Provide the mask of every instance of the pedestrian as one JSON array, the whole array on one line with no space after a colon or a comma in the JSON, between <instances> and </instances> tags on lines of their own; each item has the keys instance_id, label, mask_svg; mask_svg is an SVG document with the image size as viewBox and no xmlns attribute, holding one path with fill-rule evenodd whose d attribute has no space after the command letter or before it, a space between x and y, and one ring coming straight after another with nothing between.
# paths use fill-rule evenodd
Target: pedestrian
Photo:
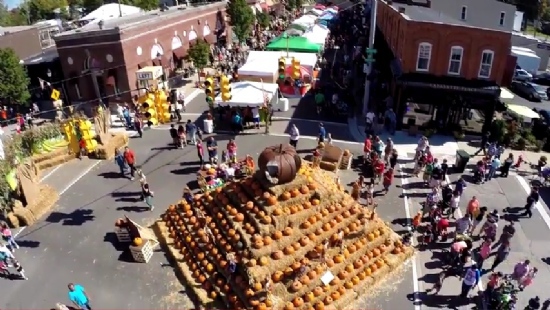
<instances>
[{"instance_id":1,"label":"pedestrian","mask_svg":"<svg viewBox=\"0 0 550 310\"><path fill-rule=\"evenodd\" d=\"M514 156L511 152L508 157L504 162L504 163L501 168L501 177L508 177L510 168L511 168L514 163Z\"/></svg>"},{"instance_id":2,"label":"pedestrian","mask_svg":"<svg viewBox=\"0 0 550 310\"><path fill-rule=\"evenodd\" d=\"M524 207L524 211L523 216L530 218L532 217L532 209L539 200L540 196L538 187L533 187L531 191L531 192L527 198L526 204Z\"/></svg>"},{"instance_id":3,"label":"pedestrian","mask_svg":"<svg viewBox=\"0 0 550 310\"><path fill-rule=\"evenodd\" d=\"M491 240L487 239L485 239L479 248L477 252L477 255L476 262L479 269L483 269L483 265L484 261L488 258L491 252Z\"/></svg>"},{"instance_id":4,"label":"pedestrian","mask_svg":"<svg viewBox=\"0 0 550 310\"><path fill-rule=\"evenodd\" d=\"M126 145L125 150L123 155L125 160L126 165L130 168L130 180L134 180L136 170L135 163L135 154L133 150L132 150L127 146Z\"/></svg>"},{"instance_id":5,"label":"pedestrian","mask_svg":"<svg viewBox=\"0 0 550 310\"><path fill-rule=\"evenodd\" d=\"M153 201L152 200L154 196L154 192L150 189L150 187L148 183L144 183L142 186L142 191L144 198L145 203L146 203L150 210L151 211L155 210L154 209Z\"/></svg>"},{"instance_id":6,"label":"pedestrian","mask_svg":"<svg viewBox=\"0 0 550 310\"><path fill-rule=\"evenodd\" d=\"M397 163L398 157L398 153L396 149L393 149L393 150L390 156L389 161L390 167L394 170Z\"/></svg>"},{"instance_id":7,"label":"pedestrian","mask_svg":"<svg viewBox=\"0 0 550 310\"><path fill-rule=\"evenodd\" d=\"M474 156L478 155L481 152L483 152L484 157L487 153L486 149L489 141L490 132L487 132L483 134L480 147L474 154Z\"/></svg>"},{"instance_id":8,"label":"pedestrian","mask_svg":"<svg viewBox=\"0 0 550 310\"><path fill-rule=\"evenodd\" d=\"M132 126L130 111L127 105L125 105L123 109L123 117L125 121L125 124L127 128L131 128Z\"/></svg>"},{"instance_id":9,"label":"pedestrian","mask_svg":"<svg viewBox=\"0 0 550 310\"><path fill-rule=\"evenodd\" d=\"M218 160L217 145L216 139L215 141L214 137L209 137L207 142L206 144L209 157L210 164L217 164Z\"/></svg>"},{"instance_id":10,"label":"pedestrian","mask_svg":"<svg viewBox=\"0 0 550 310\"><path fill-rule=\"evenodd\" d=\"M134 128L137 132L140 138L144 137L143 136L143 120L141 119L141 115L138 113L136 113L134 119Z\"/></svg>"},{"instance_id":11,"label":"pedestrian","mask_svg":"<svg viewBox=\"0 0 550 310\"><path fill-rule=\"evenodd\" d=\"M509 224L505 225L501 234L499 238L496 243L492 246L492 249L496 249L498 247L503 243L510 243L510 242L516 231L514 226L514 222L509 222Z\"/></svg>"},{"instance_id":12,"label":"pedestrian","mask_svg":"<svg viewBox=\"0 0 550 310\"><path fill-rule=\"evenodd\" d=\"M126 172L126 162L124 156L124 154L118 149L116 149L115 152L115 159L114 157L115 163L119 168L121 176L122 177L124 177Z\"/></svg>"},{"instance_id":13,"label":"pedestrian","mask_svg":"<svg viewBox=\"0 0 550 310\"><path fill-rule=\"evenodd\" d=\"M187 138L189 139L189 143L192 144L196 144L196 139L197 127L191 120L187 120L185 127L187 134Z\"/></svg>"},{"instance_id":14,"label":"pedestrian","mask_svg":"<svg viewBox=\"0 0 550 310\"><path fill-rule=\"evenodd\" d=\"M296 150L298 142L298 141L300 137L300 133L296 125L294 124L292 124L289 132L290 140L289 144L295 148Z\"/></svg>"},{"instance_id":15,"label":"pedestrian","mask_svg":"<svg viewBox=\"0 0 550 310\"><path fill-rule=\"evenodd\" d=\"M196 143L197 153L199 159L201 170L204 165L204 153L202 141L201 139L197 139Z\"/></svg>"},{"instance_id":16,"label":"pedestrian","mask_svg":"<svg viewBox=\"0 0 550 310\"><path fill-rule=\"evenodd\" d=\"M363 159L363 164L365 164L370 158L372 150L372 137L373 136L369 135L365 138L363 150L364 154Z\"/></svg>"},{"instance_id":17,"label":"pedestrian","mask_svg":"<svg viewBox=\"0 0 550 310\"><path fill-rule=\"evenodd\" d=\"M389 168L384 174L383 180L384 194L384 195L388 193L389 189L393 182L394 176L394 172L393 168Z\"/></svg>"},{"instance_id":18,"label":"pedestrian","mask_svg":"<svg viewBox=\"0 0 550 310\"><path fill-rule=\"evenodd\" d=\"M457 210L458 210L460 202L460 197L459 192L455 189L452 194L452 196L450 202L450 216L452 219L456 219L455 215Z\"/></svg>"},{"instance_id":19,"label":"pedestrian","mask_svg":"<svg viewBox=\"0 0 550 310\"><path fill-rule=\"evenodd\" d=\"M4 264L6 268L7 267L10 267L9 262L15 260L15 258L12 252L6 245L2 244L0 244L0 262Z\"/></svg>"},{"instance_id":20,"label":"pedestrian","mask_svg":"<svg viewBox=\"0 0 550 310\"><path fill-rule=\"evenodd\" d=\"M529 273L531 269L530 262L529 260L524 260L526 261L518 262L515 266L512 275L512 279L516 280L519 283L517 284L521 283L522 279Z\"/></svg>"},{"instance_id":21,"label":"pedestrian","mask_svg":"<svg viewBox=\"0 0 550 310\"><path fill-rule=\"evenodd\" d=\"M468 201L467 214L471 215L472 218L476 218L480 211L480 205L479 201L476 196L473 196L469 202Z\"/></svg>"},{"instance_id":22,"label":"pedestrian","mask_svg":"<svg viewBox=\"0 0 550 310\"><path fill-rule=\"evenodd\" d=\"M179 125L177 129L177 134L179 142L179 146L180 145L182 149L186 146L187 146L187 141L185 129L183 125Z\"/></svg>"},{"instance_id":23,"label":"pedestrian","mask_svg":"<svg viewBox=\"0 0 550 310\"><path fill-rule=\"evenodd\" d=\"M326 136L326 129L324 127L323 123L320 123L319 126L318 136L317 140L318 144L323 143L324 143Z\"/></svg>"},{"instance_id":24,"label":"pedestrian","mask_svg":"<svg viewBox=\"0 0 550 310\"><path fill-rule=\"evenodd\" d=\"M469 291L473 289L479 282L481 275L480 271L477 266L478 265L474 263L466 272L463 279L461 292L460 297L465 298L467 298Z\"/></svg>"},{"instance_id":25,"label":"pedestrian","mask_svg":"<svg viewBox=\"0 0 550 310\"><path fill-rule=\"evenodd\" d=\"M496 176L496 172L500 169L501 163L500 159L496 158L493 158L490 164L489 171L486 177L486 181L488 181L495 177Z\"/></svg>"},{"instance_id":26,"label":"pedestrian","mask_svg":"<svg viewBox=\"0 0 550 310\"><path fill-rule=\"evenodd\" d=\"M90 300L89 296L82 285L70 283L68 285L69 292L68 293L68 297L69 299L77 309L88 310L92 310L92 309L90 305Z\"/></svg>"},{"instance_id":27,"label":"pedestrian","mask_svg":"<svg viewBox=\"0 0 550 310\"><path fill-rule=\"evenodd\" d=\"M520 281L519 288L522 291L528 286L530 285L537 274L538 273L538 269L535 267L529 271L525 277Z\"/></svg>"},{"instance_id":28,"label":"pedestrian","mask_svg":"<svg viewBox=\"0 0 550 310\"><path fill-rule=\"evenodd\" d=\"M510 243L508 242L503 242L499 247L497 251L495 259L490 269L491 272L507 258L510 252Z\"/></svg>"},{"instance_id":29,"label":"pedestrian","mask_svg":"<svg viewBox=\"0 0 550 310\"><path fill-rule=\"evenodd\" d=\"M29 280L28 279L25 274L25 272L21 264L16 260L14 260L13 265L16 269L20 278L25 280Z\"/></svg>"},{"instance_id":30,"label":"pedestrian","mask_svg":"<svg viewBox=\"0 0 550 310\"><path fill-rule=\"evenodd\" d=\"M12 233L12 232L8 226L7 223L2 223L1 228L0 226L0 231L2 235L3 240L7 242L7 246L12 252L16 249L19 249L19 245L16 242Z\"/></svg>"},{"instance_id":31,"label":"pedestrian","mask_svg":"<svg viewBox=\"0 0 550 310\"><path fill-rule=\"evenodd\" d=\"M178 149L180 145L179 140L177 129L176 129L174 124L171 124L171 126L169 130L170 136L172 140L172 142L174 146L174 148Z\"/></svg>"},{"instance_id":32,"label":"pedestrian","mask_svg":"<svg viewBox=\"0 0 550 310\"><path fill-rule=\"evenodd\" d=\"M484 206L478 209L480 210L478 211L476 216L473 219L473 224L471 229L471 233L472 235L474 234L476 229L483 220L488 211L488 208ZM480 235L483 230L483 228L482 227L478 235Z\"/></svg>"},{"instance_id":33,"label":"pedestrian","mask_svg":"<svg viewBox=\"0 0 550 310\"><path fill-rule=\"evenodd\" d=\"M230 139L226 146L227 151L227 155L230 162L236 163L237 161L237 146L235 141L233 140L235 139Z\"/></svg>"}]
</instances>

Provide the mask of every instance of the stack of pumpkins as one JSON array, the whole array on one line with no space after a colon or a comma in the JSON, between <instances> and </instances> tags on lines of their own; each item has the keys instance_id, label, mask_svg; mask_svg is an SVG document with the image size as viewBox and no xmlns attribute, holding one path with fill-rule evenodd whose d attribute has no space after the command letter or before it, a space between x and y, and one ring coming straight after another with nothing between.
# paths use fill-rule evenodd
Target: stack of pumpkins
<instances>
[{"instance_id":1,"label":"stack of pumpkins","mask_svg":"<svg viewBox=\"0 0 550 310\"><path fill-rule=\"evenodd\" d=\"M352 304L357 294L367 289L391 270L403 263L414 252L399 241L399 237L382 221L371 216L335 183L334 175L304 164L296 172L304 182L291 181L281 185L271 185L260 178L262 174L229 183L213 192L195 196L191 205L184 201L169 207L162 219L166 227L164 234L174 250L180 252L187 267L182 272L198 296L204 296L201 300L216 299L224 302L226 307L237 309L308 309L343 308ZM322 283L321 277L330 271L335 278L326 285ZM237 263L236 273L230 276L230 266Z\"/></svg>"}]
</instances>

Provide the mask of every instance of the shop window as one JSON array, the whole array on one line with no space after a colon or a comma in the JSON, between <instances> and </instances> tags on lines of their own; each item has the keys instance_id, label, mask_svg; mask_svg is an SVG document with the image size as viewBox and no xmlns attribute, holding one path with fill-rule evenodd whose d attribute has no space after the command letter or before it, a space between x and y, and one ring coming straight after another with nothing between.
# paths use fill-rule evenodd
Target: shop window
<instances>
[{"instance_id":1,"label":"shop window","mask_svg":"<svg viewBox=\"0 0 550 310\"><path fill-rule=\"evenodd\" d=\"M479 78L489 78L491 74L491 71L494 58L494 52L490 50L484 50L482 53L480 65L479 74L478 73Z\"/></svg>"},{"instance_id":2,"label":"shop window","mask_svg":"<svg viewBox=\"0 0 550 310\"><path fill-rule=\"evenodd\" d=\"M429 71L429 66L431 58L432 46L432 44L424 42L419 44L417 62L416 71L425 72Z\"/></svg>"},{"instance_id":3,"label":"shop window","mask_svg":"<svg viewBox=\"0 0 550 310\"><path fill-rule=\"evenodd\" d=\"M453 46L451 49L449 63L448 74L453 75L460 75L462 61L463 55L463 48L459 46Z\"/></svg>"}]
</instances>

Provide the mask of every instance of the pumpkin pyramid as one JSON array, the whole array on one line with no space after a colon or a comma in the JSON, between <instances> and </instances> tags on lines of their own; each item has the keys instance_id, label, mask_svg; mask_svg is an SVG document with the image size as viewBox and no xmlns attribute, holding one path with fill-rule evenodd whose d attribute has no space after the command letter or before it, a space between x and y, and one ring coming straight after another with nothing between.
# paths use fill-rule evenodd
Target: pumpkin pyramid
<instances>
[{"instance_id":1,"label":"pumpkin pyramid","mask_svg":"<svg viewBox=\"0 0 550 310\"><path fill-rule=\"evenodd\" d=\"M195 197L191 205L184 201L170 206L157 225L157 233L161 242L165 242L170 254L178 264L178 268L198 302L207 307L219 305L233 309L339 309L353 307L354 301L413 254L413 249L403 246L397 234L366 208L360 205L335 182L335 175L303 161L291 146L274 146L266 149L258 159L259 170L252 176L228 183L225 187Z\"/></svg>"}]
</instances>

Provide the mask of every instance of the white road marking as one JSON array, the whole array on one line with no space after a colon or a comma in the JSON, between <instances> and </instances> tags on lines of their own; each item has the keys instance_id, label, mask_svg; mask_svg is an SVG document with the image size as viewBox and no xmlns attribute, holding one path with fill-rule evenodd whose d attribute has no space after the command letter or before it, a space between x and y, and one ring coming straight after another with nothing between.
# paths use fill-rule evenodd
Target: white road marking
<instances>
[{"instance_id":1,"label":"white road marking","mask_svg":"<svg viewBox=\"0 0 550 310\"><path fill-rule=\"evenodd\" d=\"M200 89L195 89L192 93L185 97L185 101L189 103L203 91Z\"/></svg>"},{"instance_id":2,"label":"white road marking","mask_svg":"<svg viewBox=\"0 0 550 310\"><path fill-rule=\"evenodd\" d=\"M422 301L419 296L420 290L419 286L420 286L418 279L419 279L418 272L418 268L417 266L418 262L416 258L416 254L411 258L412 266L413 285L414 293L414 310L420 310ZM403 165L399 164L402 186L401 185L404 200L404 204L408 225L411 225L411 213L407 191L405 188L408 183L408 179L404 177L403 169ZM416 238L412 238L412 245L415 246L416 244Z\"/></svg>"},{"instance_id":3,"label":"white road marking","mask_svg":"<svg viewBox=\"0 0 550 310\"><path fill-rule=\"evenodd\" d=\"M42 182L48 178L52 175L66 163L64 163L59 165L54 168L40 179L40 182Z\"/></svg>"},{"instance_id":4,"label":"white road marking","mask_svg":"<svg viewBox=\"0 0 550 310\"><path fill-rule=\"evenodd\" d=\"M333 142L347 144L358 145L362 145L362 143L350 141L343 140L339 140L333 139ZM280 133L270 133L267 135L282 137L289 137L289 135L288 134ZM318 138L314 136L300 136L300 139L315 140L319 139Z\"/></svg>"},{"instance_id":5,"label":"white road marking","mask_svg":"<svg viewBox=\"0 0 550 310\"><path fill-rule=\"evenodd\" d=\"M60 196L64 194L67 191L75 184L87 174L94 168L98 165L104 161L100 160L97 160L94 164L87 169L85 171L78 175L79 176L75 179L64 188L59 193Z\"/></svg>"},{"instance_id":6,"label":"white road marking","mask_svg":"<svg viewBox=\"0 0 550 310\"><path fill-rule=\"evenodd\" d=\"M539 212L543 220L550 230L550 216L540 202L535 203L535 209ZM518 175L514 175L527 195L529 195L531 190L530 186L524 178Z\"/></svg>"}]
</instances>

